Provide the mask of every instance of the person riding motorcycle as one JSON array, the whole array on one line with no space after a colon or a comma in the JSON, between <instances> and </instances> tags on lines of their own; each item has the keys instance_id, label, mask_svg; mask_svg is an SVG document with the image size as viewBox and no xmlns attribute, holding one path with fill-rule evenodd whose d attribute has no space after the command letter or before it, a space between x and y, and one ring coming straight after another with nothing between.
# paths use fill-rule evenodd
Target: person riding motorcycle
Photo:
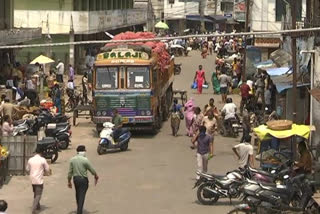
<instances>
[{"instance_id":1,"label":"person riding motorcycle","mask_svg":"<svg viewBox=\"0 0 320 214\"><path fill-rule=\"evenodd\" d=\"M113 113L112 122L114 124L113 137L115 139L116 139L121 135L122 131L123 121L122 117L119 113L117 109L113 109Z\"/></svg>"},{"instance_id":2,"label":"person riding motorcycle","mask_svg":"<svg viewBox=\"0 0 320 214\"><path fill-rule=\"evenodd\" d=\"M237 119L236 113L237 109L237 107L233 102L232 98L227 98L226 100L226 104L224 106L221 111L224 118L223 123L225 129L227 129L227 127L230 127L231 121L231 120L236 119Z\"/></svg>"}]
</instances>

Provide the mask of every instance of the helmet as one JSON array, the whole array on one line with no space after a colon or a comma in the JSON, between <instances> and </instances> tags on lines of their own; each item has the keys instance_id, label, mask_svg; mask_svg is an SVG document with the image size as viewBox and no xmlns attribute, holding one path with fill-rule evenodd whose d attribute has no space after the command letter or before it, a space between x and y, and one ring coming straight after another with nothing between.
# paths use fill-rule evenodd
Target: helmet
<instances>
[{"instance_id":1,"label":"helmet","mask_svg":"<svg viewBox=\"0 0 320 214\"><path fill-rule=\"evenodd\" d=\"M227 98L226 101L226 103L232 103L233 102L232 98Z\"/></svg>"}]
</instances>

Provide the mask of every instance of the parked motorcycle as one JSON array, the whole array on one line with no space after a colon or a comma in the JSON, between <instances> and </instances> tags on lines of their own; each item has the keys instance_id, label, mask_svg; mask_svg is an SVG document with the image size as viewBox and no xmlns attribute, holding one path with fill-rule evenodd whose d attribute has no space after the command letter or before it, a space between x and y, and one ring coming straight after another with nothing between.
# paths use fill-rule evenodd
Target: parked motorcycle
<instances>
[{"instance_id":1,"label":"parked motorcycle","mask_svg":"<svg viewBox=\"0 0 320 214\"><path fill-rule=\"evenodd\" d=\"M46 137L36 143L38 148L39 146L42 152L42 156L46 159L50 159L52 164L53 163L57 161L56 160L58 159L58 152L59 150L57 141L54 138L50 137Z\"/></svg>"},{"instance_id":2,"label":"parked motorcycle","mask_svg":"<svg viewBox=\"0 0 320 214\"><path fill-rule=\"evenodd\" d=\"M13 132L13 136L22 135L37 135L38 131L39 131L40 125L38 119L34 119L36 120L18 120L13 122L14 127Z\"/></svg>"},{"instance_id":3,"label":"parked motorcycle","mask_svg":"<svg viewBox=\"0 0 320 214\"><path fill-rule=\"evenodd\" d=\"M68 148L71 141L70 140L71 135L72 133L70 129L70 127L71 127L69 123L59 123L57 124L48 124L45 130L46 137L52 137L57 141L59 148L64 150Z\"/></svg>"},{"instance_id":4,"label":"parked motorcycle","mask_svg":"<svg viewBox=\"0 0 320 214\"><path fill-rule=\"evenodd\" d=\"M222 176L213 174L209 174L197 172L200 177L196 182L193 188L198 187L197 192L197 197L200 203L204 205L212 205L217 202L221 198L229 198L231 201L231 198L238 198L240 195L240 188L242 184L243 184L245 180L243 176L239 170L235 170L227 173L225 176Z\"/></svg>"},{"instance_id":5,"label":"parked motorcycle","mask_svg":"<svg viewBox=\"0 0 320 214\"><path fill-rule=\"evenodd\" d=\"M131 135L130 131L124 128L122 128L116 132L113 130L114 126L115 125L109 122L105 122L103 125L103 129L100 133L100 138L99 143L97 149L97 153L100 155L112 149L120 149L121 151L125 151L128 149L128 145L131 137Z\"/></svg>"},{"instance_id":6,"label":"parked motorcycle","mask_svg":"<svg viewBox=\"0 0 320 214\"><path fill-rule=\"evenodd\" d=\"M181 64L174 64L174 75L179 75L181 72L181 65L183 64L179 63Z\"/></svg>"},{"instance_id":7,"label":"parked motorcycle","mask_svg":"<svg viewBox=\"0 0 320 214\"><path fill-rule=\"evenodd\" d=\"M67 121L71 118L65 115L61 114L52 115L51 112L43 108L38 117L38 118L41 123L41 125L46 125L50 123L58 123L69 122Z\"/></svg>"}]
</instances>

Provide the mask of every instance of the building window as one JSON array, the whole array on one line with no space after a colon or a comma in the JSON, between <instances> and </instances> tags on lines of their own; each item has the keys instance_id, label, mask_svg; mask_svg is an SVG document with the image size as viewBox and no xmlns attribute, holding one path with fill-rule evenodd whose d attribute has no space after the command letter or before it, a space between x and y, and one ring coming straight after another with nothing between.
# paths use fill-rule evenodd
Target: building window
<instances>
[{"instance_id":1,"label":"building window","mask_svg":"<svg viewBox=\"0 0 320 214\"><path fill-rule=\"evenodd\" d=\"M221 2L221 11L226 13L227 12L233 12L234 6L235 5L231 2Z\"/></svg>"},{"instance_id":2,"label":"building window","mask_svg":"<svg viewBox=\"0 0 320 214\"><path fill-rule=\"evenodd\" d=\"M287 1L283 0L276 0L276 21L281 21L283 16L284 18L286 15ZM297 21L301 21L302 19L302 0L295 0L297 1L296 6L297 12L296 10L297 18L296 16ZM288 6L290 6L289 4Z\"/></svg>"}]
</instances>

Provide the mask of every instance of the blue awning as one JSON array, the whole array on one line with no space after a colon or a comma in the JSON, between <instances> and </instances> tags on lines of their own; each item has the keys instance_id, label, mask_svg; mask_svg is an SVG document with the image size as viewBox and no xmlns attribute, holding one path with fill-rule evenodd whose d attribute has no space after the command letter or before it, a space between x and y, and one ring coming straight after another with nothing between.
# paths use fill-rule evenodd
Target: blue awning
<instances>
[{"instance_id":1,"label":"blue awning","mask_svg":"<svg viewBox=\"0 0 320 214\"><path fill-rule=\"evenodd\" d=\"M262 68L262 69L264 68L275 67L275 65L272 60L266 60L268 61L258 62L260 63L256 63L253 65L257 68Z\"/></svg>"},{"instance_id":2,"label":"blue awning","mask_svg":"<svg viewBox=\"0 0 320 214\"><path fill-rule=\"evenodd\" d=\"M278 68L269 68L265 69L270 76L278 76L286 74L290 74L292 72L292 68L286 67L282 67Z\"/></svg>"},{"instance_id":3,"label":"blue awning","mask_svg":"<svg viewBox=\"0 0 320 214\"><path fill-rule=\"evenodd\" d=\"M280 93L288 89L291 89L293 87L292 82L288 83L276 83L276 87L279 94ZM309 83L298 83L297 86L297 88L302 87L308 86L311 84Z\"/></svg>"},{"instance_id":4,"label":"blue awning","mask_svg":"<svg viewBox=\"0 0 320 214\"><path fill-rule=\"evenodd\" d=\"M199 15L187 15L186 18L187 20L194 21L201 21L202 19L202 17ZM203 20L206 22L209 22L213 23L214 21L206 17L203 17Z\"/></svg>"}]
</instances>

